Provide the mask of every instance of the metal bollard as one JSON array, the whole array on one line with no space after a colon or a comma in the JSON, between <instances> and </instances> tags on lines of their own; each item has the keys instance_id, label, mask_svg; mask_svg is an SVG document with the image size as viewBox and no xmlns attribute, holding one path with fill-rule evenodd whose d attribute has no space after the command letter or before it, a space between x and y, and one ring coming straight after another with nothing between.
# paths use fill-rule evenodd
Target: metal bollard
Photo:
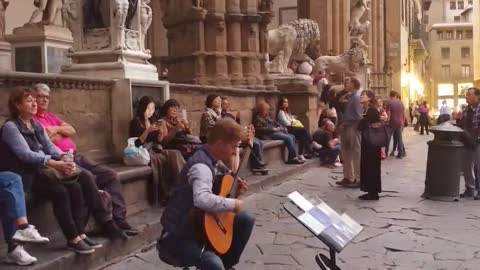
<instances>
[{"instance_id":1,"label":"metal bollard","mask_svg":"<svg viewBox=\"0 0 480 270\"><path fill-rule=\"evenodd\" d=\"M460 176L462 171L463 165L464 147L463 143L458 140L464 131L460 128L448 122L446 122L434 127L430 131L435 135L434 139L428 142L428 154L426 175L425 188L425 193L421 196L432 200L445 201L458 201L460 190Z\"/></svg>"}]
</instances>

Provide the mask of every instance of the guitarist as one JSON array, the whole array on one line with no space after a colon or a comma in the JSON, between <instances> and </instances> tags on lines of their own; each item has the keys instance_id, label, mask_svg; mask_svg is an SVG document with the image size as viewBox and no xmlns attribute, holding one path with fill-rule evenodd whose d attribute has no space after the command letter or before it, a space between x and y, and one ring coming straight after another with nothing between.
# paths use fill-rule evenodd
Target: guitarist
<instances>
[{"instance_id":1,"label":"guitarist","mask_svg":"<svg viewBox=\"0 0 480 270\"><path fill-rule=\"evenodd\" d=\"M230 160L236 153L239 142L247 136L245 129L231 119L219 119L212 128L208 137L207 144L198 149L192 157L188 159L181 172L175 188L162 216L161 221L164 230L158 243L159 255L165 262L165 255L170 260L174 260L176 266L195 266L200 269L217 270L230 269L239 262L242 253L250 237L254 224L254 215L242 210L243 204L242 200L221 197L214 194L212 190L216 176L224 174L230 170L223 164ZM203 235L201 222L195 222L194 213L198 210L212 214L232 211L236 213L234 223L232 244L229 250L225 255L219 256L209 247L205 237L199 237L199 233ZM248 189L247 183L239 178L238 196L242 194Z\"/></svg>"}]
</instances>

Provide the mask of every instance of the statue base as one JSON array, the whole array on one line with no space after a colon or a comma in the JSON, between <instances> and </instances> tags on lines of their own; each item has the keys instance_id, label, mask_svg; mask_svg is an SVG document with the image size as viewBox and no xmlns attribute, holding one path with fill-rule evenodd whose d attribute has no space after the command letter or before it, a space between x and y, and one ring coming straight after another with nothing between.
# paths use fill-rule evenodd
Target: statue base
<instances>
[{"instance_id":1,"label":"statue base","mask_svg":"<svg viewBox=\"0 0 480 270\"><path fill-rule=\"evenodd\" d=\"M12 64L11 47L9 43L4 41L0 41L0 71L12 71Z\"/></svg>"},{"instance_id":2,"label":"statue base","mask_svg":"<svg viewBox=\"0 0 480 270\"><path fill-rule=\"evenodd\" d=\"M14 29L12 34L4 36L11 45L12 57L12 66L14 71L45 73L59 73L61 65L69 61L66 55L68 50L72 45L73 41L72 36L69 30L63 27L55 25L29 24Z\"/></svg>"},{"instance_id":3,"label":"statue base","mask_svg":"<svg viewBox=\"0 0 480 270\"><path fill-rule=\"evenodd\" d=\"M83 51L73 52L68 54L72 59L72 63L68 64L62 66L62 74L88 76L93 77L115 79L124 79L155 80L159 80L159 78L156 67L144 59L150 58L150 56L142 52L119 49L108 51L103 50L89 51Z\"/></svg>"},{"instance_id":4,"label":"statue base","mask_svg":"<svg viewBox=\"0 0 480 270\"><path fill-rule=\"evenodd\" d=\"M271 74L274 84L278 88L281 97L286 97L289 101L289 107L292 114L297 116L298 120L302 122L306 129L312 133L318 128L318 118L317 107L318 93L316 87L312 84L313 80L309 75L295 74Z\"/></svg>"}]
</instances>

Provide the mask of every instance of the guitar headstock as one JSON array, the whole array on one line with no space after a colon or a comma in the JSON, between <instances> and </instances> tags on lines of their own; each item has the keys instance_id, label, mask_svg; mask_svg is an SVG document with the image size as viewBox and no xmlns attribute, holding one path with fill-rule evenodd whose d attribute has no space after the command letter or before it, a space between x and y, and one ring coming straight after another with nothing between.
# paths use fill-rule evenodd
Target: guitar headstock
<instances>
[{"instance_id":1,"label":"guitar headstock","mask_svg":"<svg viewBox=\"0 0 480 270\"><path fill-rule=\"evenodd\" d=\"M251 124L247 126L246 125L245 129L247 133L248 144L253 145L253 141L255 137L255 130L253 125Z\"/></svg>"}]
</instances>

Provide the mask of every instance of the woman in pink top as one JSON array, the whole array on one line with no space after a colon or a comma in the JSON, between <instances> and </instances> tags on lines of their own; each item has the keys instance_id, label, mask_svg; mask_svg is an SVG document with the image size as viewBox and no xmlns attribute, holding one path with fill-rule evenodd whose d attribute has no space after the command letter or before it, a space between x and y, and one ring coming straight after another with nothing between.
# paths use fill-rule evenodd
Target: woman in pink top
<instances>
[{"instance_id":1,"label":"woman in pink top","mask_svg":"<svg viewBox=\"0 0 480 270\"><path fill-rule=\"evenodd\" d=\"M423 135L424 135L424 129L426 130L426 134L429 135L429 111L426 100L425 100L419 108L418 111L420 113L420 117L419 121L420 121L421 130L420 134Z\"/></svg>"}]
</instances>

